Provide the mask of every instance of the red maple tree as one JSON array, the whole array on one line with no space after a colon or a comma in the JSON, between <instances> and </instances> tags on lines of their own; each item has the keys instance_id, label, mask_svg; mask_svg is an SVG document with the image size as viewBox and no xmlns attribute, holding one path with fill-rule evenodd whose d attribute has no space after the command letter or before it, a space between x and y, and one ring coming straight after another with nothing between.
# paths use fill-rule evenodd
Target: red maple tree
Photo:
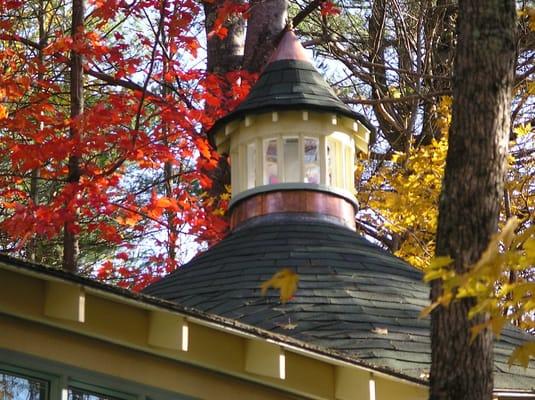
<instances>
[{"instance_id":1,"label":"red maple tree","mask_svg":"<svg viewBox=\"0 0 535 400\"><path fill-rule=\"evenodd\" d=\"M198 67L201 47L197 37L201 28L199 3L191 0L147 0L131 2L118 0L93 0L87 2L83 23L71 35L70 22L63 14L69 8L60 1L34 1L0 0L0 64L4 70L0 77L0 189L2 250L50 264L58 264L62 237L68 233L84 246L84 272L96 274L99 279L117 280L118 284L139 289L157 277L176 268L183 235L191 235L200 243L216 242L226 230L226 222L221 216L228 200L226 195L214 198L207 194L212 184L210 171L217 167L219 157L207 142L205 132L215 119L233 108L247 92L252 75L237 71L223 75L209 74ZM81 58L84 99L83 111L73 116L69 97L76 82L67 73L73 66L72 54ZM246 12L246 6L229 2L222 7L213 34L225 36L224 20L232 13ZM76 162L76 175L73 180L73 158Z\"/></svg>"}]
</instances>

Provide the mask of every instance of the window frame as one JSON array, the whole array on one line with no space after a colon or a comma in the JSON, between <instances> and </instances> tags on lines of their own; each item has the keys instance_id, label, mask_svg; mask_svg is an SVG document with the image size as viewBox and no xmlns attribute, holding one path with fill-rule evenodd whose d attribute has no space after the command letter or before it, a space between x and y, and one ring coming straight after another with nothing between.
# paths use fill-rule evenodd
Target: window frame
<instances>
[{"instance_id":1,"label":"window frame","mask_svg":"<svg viewBox=\"0 0 535 400\"><path fill-rule=\"evenodd\" d=\"M89 370L76 366L69 365L23 353L16 352L8 349L0 348L0 370L18 376L47 381L49 385L48 400L68 400L68 388L84 390L92 393L106 395L122 400L195 400L191 396L178 392L174 392L161 388L149 386L132 381L126 378L110 375L99 371Z\"/></svg>"},{"instance_id":2,"label":"window frame","mask_svg":"<svg viewBox=\"0 0 535 400\"><path fill-rule=\"evenodd\" d=\"M24 378L44 381L47 383L47 396L46 400L51 400L60 399L61 397L60 377L61 376L44 372L30 368L14 365L10 363L0 362L0 373L4 373L8 375Z\"/></svg>"},{"instance_id":3,"label":"window frame","mask_svg":"<svg viewBox=\"0 0 535 400\"><path fill-rule=\"evenodd\" d=\"M275 131L248 140L241 143L231 153L231 157L238 166L231 169L232 192L233 196L242 192L265 186L277 184L319 184L354 193L354 162L355 152L353 148L354 142L348 133L337 131L326 135L315 132L301 132L292 133L284 131ZM316 140L318 156L316 164L319 169L318 182L306 182L305 147L307 140ZM299 180L289 180L286 162L287 154L286 143L287 139L297 139L297 153L299 172ZM268 146L272 146L275 161L268 161ZM329 182L329 165L332 169L332 181ZM273 174L268 174L268 163L272 166ZM331 150L331 164L329 164L328 148ZM251 158L251 149L253 149L255 156ZM294 177L298 174L294 172Z\"/></svg>"},{"instance_id":4,"label":"window frame","mask_svg":"<svg viewBox=\"0 0 535 400\"><path fill-rule=\"evenodd\" d=\"M130 393L122 391L117 389L113 389L106 386L102 386L97 384L87 383L86 381L74 378L70 378L67 380L67 384L64 390L68 391L71 389L77 390L85 392L89 394L98 395L108 396L114 399L121 400L138 400L141 396Z\"/></svg>"}]
</instances>

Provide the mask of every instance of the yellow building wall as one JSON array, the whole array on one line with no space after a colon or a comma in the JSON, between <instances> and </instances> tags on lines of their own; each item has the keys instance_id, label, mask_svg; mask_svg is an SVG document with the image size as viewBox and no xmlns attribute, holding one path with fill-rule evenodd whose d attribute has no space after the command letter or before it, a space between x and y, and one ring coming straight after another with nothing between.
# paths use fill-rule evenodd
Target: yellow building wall
<instances>
[{"instance_id":1,"label":"yellow building wall","mask_svg":"<svg viewBox=\"0 0 535 400\"><path fill-rule=\"evenodd\" d=\"M376 383L376 400L424 400L427 396L427 389L303 350L287 346L208 321L160 308L131 299L46 275L3 268L0 263L0 365L2 350L15 352L160 389L202 399L288 399L365 400L372 399L368 390L369 380L373 373ZM54 290L68 289L64 298ZM73 303L59 305L60 300Z\"/></svg>"},{"instance_id":2,"label":"yellow building wall","mask_svg":"<svg viewBox=\"0 0 535 400\"><path fill-rule=\"evenodd\" d=\"M283 157L281 141L283 137L299 137L300 144L305 137L314 137L320 140L320 152L321 184L326 184L326 156L325 143L337 144L333 160L334 177L329 186L347 191L351 197L354 191L353 182L353 172L355 152L356 147L361 151L366 153L369 133L362 125L349 118L329 113L298 111L281 111L248 116L242 120L234 121L229 124L216 135L219 152L230 154L232 167L231 172L232 194L234 196L248 189L247 184L248 175L246 150L248 144L256 144L256 187L263 185L263 140L268 139L278 139L278 158Z\"/></svg>"},{"instance_id":3,"label":"yellow building wall","mask_svg":"<svg viewBox=\"0 0 535 400\"><path fill-rule=\"evenodd\" d=\"M219 373L137 351L95 339L85 337L58 329L0 314L0 348L7 349L88 370L94 371L141 384L187 395L202 399L267 399L295 399L299 397L267 387Z\"/></svg>"},{"instance_id":4,"label":"yellow building wall","mask_svg":"<svg viewBox=\"0 0 535 400\"><path fill-rule=\"evenodd\" d=\"M376 387L376 400L428 400L428 389L424 387L409 384L403 382L384 379L385 378L375 377Z\"/></svg>"}]
</instances>

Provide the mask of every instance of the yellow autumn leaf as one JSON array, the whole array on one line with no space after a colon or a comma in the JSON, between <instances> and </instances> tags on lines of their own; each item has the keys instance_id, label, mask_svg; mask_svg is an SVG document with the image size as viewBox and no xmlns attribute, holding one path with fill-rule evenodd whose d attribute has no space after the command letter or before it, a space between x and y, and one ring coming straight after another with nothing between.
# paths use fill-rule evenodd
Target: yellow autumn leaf
<instances>
[{"instance_id":1,"label":"yellow autumn leaf","mask_svg":"<svg viewBox=\"0 0 535 400\"><path fill-rule=\"evenodd\" d=\"M528 124L521 124L517 126L513 129L513 132L520 138L532 132L533 127L532 129L531 123L526 123ZM534 92L532 93L535 94L535 82L533 85L533 89L529 90Z\"/></svg>"},{"instance_id":2,"label":"yellow autumn leaf","mask_svg":"<svg viewBox=\"0 0 535 400\"><path fill-rule=\"evenodd\" d=\"M535 257L535 237L533 237L528 239L527 239L524 244L524 248L526 252L526 256L530 259Z\"/></svg>"},{"instance_id":3,"label":"yellow autumn leaf","mask_svg":"<svg viewBox=\"0 0 535 400\"><path fill-rule=\"evenodd\" d=\"M433 269L446 267L446 266L450 265L453 261L453 259L449 256L438 256L440 257L435 257L431 260L429 268Z\"/></svg>"},{"instance_id":4,"label":"yellow autumn leaf","mask_svg":"<svg viewBox=\"0 0 535 400\"><path fill-rule=\"evenodd\" d=\"M487 328L488 324L486 323L482 323L475 325L470 328L470 343L472 343L475 339L481 332Z\"/></svg>"},{"instance_id":5,"label":"yellow autumn leaf","mask_svg":"<svg viewBox=\"0 0 535 400\"><path fill-rule=\"evenodd\" d=\"M449 265L454 261L451 257L447 256L441 256L439 257L434 257L430 262L429 266L426 271L424 278L424 282L429 282L436 279L444 279L446 276L448 271L443 268Z\"/></svg>"},{"instance_id":6,"label":"yellow autumn leaf","mask_svg":"<svg viewBox=\"0 0 535 400\"><path fill-rule=\"evenodd\" d=\"M525 343L514 350L508 361L509 367L514 363L518 363L524 367L527 368L529 364L530 358L535 357L535 342L531 341Z\"/></svg>"},{"instance_id":7,"label":"yellow autumn leaf","mask_svg":"<svg viewBox=\"0 0 535 400\"><path fill-rule=\"evenodd\" d=\"M494 234L491 238L487 247L479 259L475 264L473 268L478 269L486 265L494 264L498 259L500 255L500 244L502 244L508 249L514 237L515 230L521 221L517 218L512 216L506 223L501 232Z\"/></svg>"},{"instance_id":8,"label":"yellow autumn leaf","mask_svg":"<svg viewBox=\"0 0 535 400\"><path fill-rule=\"evenodd\" d=\"M515 231L521 222L519 218L515 217L511 217L513 218L508 219L505 226L504 227L501 232L500 238L506 249L510 248L511 244L512 243L515 236Z\"/></svg>"},{"instance_id":9,"label":"yellow autumn leaf","mask_svg":"<svg viewBox=\"0 0 535 400\"><path fill-rule=\"evenodd\" d=\"M390 96L393 98L398 99L401 97L401 92L398 87L394 86L390 86L389 89Z\"/></svg>"},{"instance_id":10,"label":"yellow autumn leaf","mask_svg":"<svg viewBox=\"0 0 535 400\"><path fill-rule=\"evenodd\" d=\"M507 322L507 319L502 316L494 316L491 320L491 325L493 332L496 336L499 339L501 335L501 330L502 332L503 328Z\"/></svg>"},{"instance_id":11,"label":"yellow autumn leaf","mask_svg":"<svg viewBox=\"0 0 535 400\"><path fill-rule=\"evenodd\" d=\"M279 289L280 293L280 299L282 303L285 303L291 299L294 295L297 289L299 277L294 271L288 268L284 268L277 272L268 280L262 283L260 287L262 295L266 295L269 288Z\"/></svg>"},{"instance_id":12,"label":"yellow autumn leaf","mask_svg":"<svg viewBox=\"0 0 535 400\"><path fill-rule=\"evenodd\" d=\"M422 318L426 317L431 314L432 311L440 305L440 303L438 302L434 302L429 305L423 308L420 312L420 313L419 317Z\"/></svg>"}]
</instances>

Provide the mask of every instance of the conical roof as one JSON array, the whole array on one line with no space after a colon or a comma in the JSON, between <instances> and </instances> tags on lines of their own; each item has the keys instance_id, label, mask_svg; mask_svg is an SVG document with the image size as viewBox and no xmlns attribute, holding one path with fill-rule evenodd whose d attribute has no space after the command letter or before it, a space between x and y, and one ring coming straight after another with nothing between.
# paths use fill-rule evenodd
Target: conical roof
<instances>
[{"instance_id":1,"label":"conical roof","mask_svg":"<svg viewBox=\"0 0 535 400\"><path fill-rule=\"evenodd\" d=\"M217 315L233 319L342 354L356 362L374 367L408 379L424 382L429 372L431 356L429 318L420 318L420 312L429 302L429 288L422 280L422 274L408 264L369 242L352 230L316 216L284 214L266 216L245 224L219 243L160 281L148 287L145 293ZM527 338L517 330L506 329L495 347L495 387L501 389L518 389L535 387L535 370L517 367L508 368L507 359L514 347ZM293 300L281 305L277 292L273 291L264 297L260 292L260 285L283 268L292 268L299 276L298 289Z\"/></svg>"},{"instance_id":2,"label":"conical roof","mask_svg":"<svg viewBox=\"0 0 535 400\"><path fill-rule=\"evenodd\" d=\"M293 32L289 30L284 35L259 78L244 101L233 111L217 121L211 129L210 134L226 123L251 114L290 109L330 112L347 116L361 122L370 130L374 129L368 120L362 115L352 110L338 98L332 89L311 63L304 49Z\"/></svg>"}]
</instances>

